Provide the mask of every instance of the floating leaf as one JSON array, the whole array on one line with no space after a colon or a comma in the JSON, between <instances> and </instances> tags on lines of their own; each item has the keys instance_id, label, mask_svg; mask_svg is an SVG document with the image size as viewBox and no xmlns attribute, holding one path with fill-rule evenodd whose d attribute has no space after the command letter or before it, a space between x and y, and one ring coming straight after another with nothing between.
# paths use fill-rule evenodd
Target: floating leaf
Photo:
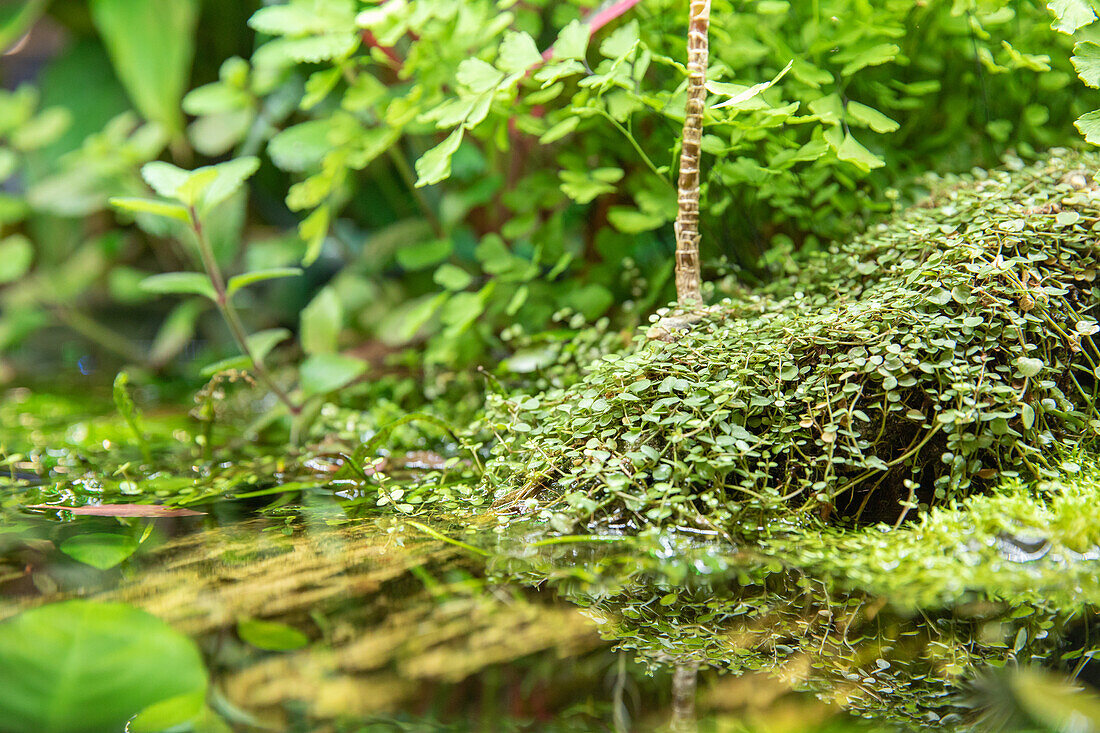
<instances>
[{"instance_id":1,"label":"floating leaf","mask_svg":"<svg viewBox=\"0 0 1100 733\"><path fill-rule=\"evenodd\" d=\"M205 512L182 508L148 504L119 504L91 505L72 507L62 505L40 504L28 505L29 508L62 511L66 511L76 515L110 517L176 517L205 515Z\"/></svg>"}]
</instances>

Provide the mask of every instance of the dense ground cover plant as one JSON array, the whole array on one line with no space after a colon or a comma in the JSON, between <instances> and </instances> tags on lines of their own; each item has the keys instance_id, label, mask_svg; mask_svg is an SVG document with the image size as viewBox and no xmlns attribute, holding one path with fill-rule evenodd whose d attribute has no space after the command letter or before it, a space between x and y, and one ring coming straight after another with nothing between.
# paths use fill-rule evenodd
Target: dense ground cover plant
<instances>
[{"instance_id":1,"label":"dense ground cover plant","mask_svg":"<svg viewBox=\"0 0 1100 733\"><path fill-rule=\"evenodd\" d=\"M1097 224L1095 158L1059 154L1028 169L996 172L938 188L933 198L854 240L811 257L793 275L713 307L712 316L672 343L640 337L628 353L605 356L580 383L531 397L497 400L490 424L501 440L488 467L489 484L509 506L537 508L543 498L563 499L562 522L598 518L623 527L667 523L730 531L755 526L799 506L804 514L898 521L913 509L957 500L997 476L1053 476L1060 472L1057 444L1087 439L1100 425L1095 374L1100 355L1091 337L1097 332L1093 227Z\"/></svg>"}]
</instances>

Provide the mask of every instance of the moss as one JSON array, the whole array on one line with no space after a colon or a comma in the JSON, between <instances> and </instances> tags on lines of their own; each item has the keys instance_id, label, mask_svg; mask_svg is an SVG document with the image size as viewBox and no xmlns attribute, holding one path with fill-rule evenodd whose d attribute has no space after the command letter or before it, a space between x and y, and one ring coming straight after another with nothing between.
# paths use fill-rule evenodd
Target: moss
<instances>
[{"instance_id":1,"label":"moss","mask_svg":"<svg viewBox=\"0 0 1100 733\"><path fill-rule=\"evenodd\" d=\"M502 436L486 476L501 504L522 508L554 504L559 525L596 518L615 526L688 525L725 531L773 520L846 517L894 521L920 506L941 505L977 491L999 478L1054 476L1050 448L1073 443L1098 430L1095 369L1100 353L1093 342L1097 254L1093 229L1100 219L1100 190L1087 173L1100 163L1098 156L1057 151L1037 165L937 183L929 201L905 211L852 242L809 256L784 280L717 305L670 344L639 335L626 353L604 356L578 384L518 398L494 400L488 426Z\"/></svg>"}]
</instances>

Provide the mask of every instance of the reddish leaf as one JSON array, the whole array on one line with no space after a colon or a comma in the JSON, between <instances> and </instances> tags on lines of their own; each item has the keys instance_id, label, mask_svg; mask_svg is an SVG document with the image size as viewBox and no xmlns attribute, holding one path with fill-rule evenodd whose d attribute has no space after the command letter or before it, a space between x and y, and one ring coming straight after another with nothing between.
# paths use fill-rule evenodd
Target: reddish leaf
<instances>
[{"instance_id":1,"label":"reddish leaf","mask_svg":"<svg viewBox=\"0 0 1100 733\"><path fill-rule=\"evenodd\" d=\"M38 504L29 506L29 508L67 511L77 515L82 515L112 517L175 517L204 515L206 513L189 509L147 504L118 504L72 507L58 505Z\"/></svg>"}]
</instances>

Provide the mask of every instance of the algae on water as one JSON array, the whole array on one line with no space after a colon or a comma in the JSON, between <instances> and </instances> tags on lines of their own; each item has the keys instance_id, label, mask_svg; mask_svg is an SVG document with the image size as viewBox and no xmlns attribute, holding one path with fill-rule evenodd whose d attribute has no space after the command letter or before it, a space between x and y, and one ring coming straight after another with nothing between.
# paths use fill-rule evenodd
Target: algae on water
<instances>
[{"instance_id":1,"label":"algae on water","mask_svg":"<svg viewBox=\"0 0 1100 733\"><path fill-rule=\"evenodd\" d=\"M726 531L786 514L896 521L919 505L943 504L1003 478L1053 476L1057 471L1056 445L1071 444L1100 427L1095 401L1100 353L1094 343L1097 257L1094 229L1100 219L1100 189L1089 174L1100 164L1099 156L1057 151L1037 164L939 183L931 198L848 243L811 255L790 276L759 291L724 301L673 343L637 338L631 351L604 357L579 384L517 399L497 399L489 424L502 439L486 474L501 503L528 510L553 500L559 523L596 518L624 528L657 523Z\"/></svg>"}]
</instances>

